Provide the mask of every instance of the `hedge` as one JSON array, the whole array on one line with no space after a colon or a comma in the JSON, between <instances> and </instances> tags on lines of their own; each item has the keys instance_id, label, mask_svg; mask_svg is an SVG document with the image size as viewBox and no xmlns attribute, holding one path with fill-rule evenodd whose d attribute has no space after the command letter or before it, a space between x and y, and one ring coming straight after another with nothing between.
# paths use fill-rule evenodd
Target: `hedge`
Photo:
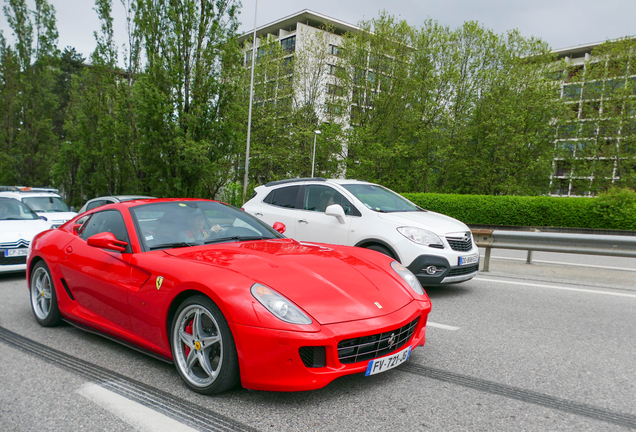
<instances>
[{"instance_id":1,"label":"hedge","mask_svg":"<svg viewBox=\"0 0 636 432\"><path fill-rule=\"evenodd\" d=\"M533 196L499 196L417 193L404 193L403 196L425 209L448 215L462 221L466 224L551 227L561 227L603 229L636 230L636 192L626 189L617 189L601 195L597 198L567 197Z\"/></svg>"}]
</instances>

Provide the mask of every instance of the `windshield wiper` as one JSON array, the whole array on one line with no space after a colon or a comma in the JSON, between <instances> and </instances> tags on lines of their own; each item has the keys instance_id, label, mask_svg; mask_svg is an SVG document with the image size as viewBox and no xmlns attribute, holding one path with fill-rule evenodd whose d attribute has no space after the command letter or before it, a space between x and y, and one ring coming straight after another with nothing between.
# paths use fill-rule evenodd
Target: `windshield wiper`
<instances>
[{"instance_id":1,"label":"windshield wiper","mask_svg":"<svg viewBox=\"0 0 636 432\"><path fill-rule=\"evenodd\" d=\"M201 245L196 243L182 242L175 242L173 243L168 243L157 245L150 247L150 250L153 250L167 248L171 248L186 247L199 245Z\"/></svg>"},{"instance_id":2,"label":"windshield wiper","mask_svg":"<svg viewBox=\"0 0 636 432\"><path fill-rule=\"evenodd\" d=\"M204 242L204 244L209 244L225 242L230 241L242 241L259 240L270 239L269 237L259 236L232 236L228 237L218 238L210 240Z\"/></svg>"}]
</instances>

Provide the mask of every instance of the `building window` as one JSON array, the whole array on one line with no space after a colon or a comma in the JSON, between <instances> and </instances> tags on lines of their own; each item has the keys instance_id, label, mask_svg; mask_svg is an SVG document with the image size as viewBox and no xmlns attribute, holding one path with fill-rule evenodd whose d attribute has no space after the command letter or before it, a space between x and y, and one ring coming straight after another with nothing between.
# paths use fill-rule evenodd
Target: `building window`
<instances>
[{"instance_id":1,"label":"building window","mask_svg":"<svg viewBox=\"0 0 636 432\"><path fill-rule=\"evenodd\" d=\"M338 46L332 45L330 44L328 49L328 53L335 56L339 56L340 54L340 50Z\"/></svg>"},{"instance_id":2,"label":"building window","mask_svg":"<svg viewBox=\"0 0 636 432\"><path fill-rule=\"evenodd\" d=\"M245 56L245 61L244 65L246 66L249 65L251 66L252 56L253 56L253 52L250 48L250 50L246 51Z\"/></svg>"},{"instance_id":3,"label":"building window","mask_svg":"<svg viewBox=\"0 0 636 432\"><path fill-rule=\"evenodd\" d=\"M329 94L336 96L341 96L345 93L342 87L331 84L327 84L326 92Z\"/></svg>"},{"instance_id":4,"label":"building window","mask_svg":"<svg viewBox=\"0 0 636 432\"><path fill-rule=\"evenodd\" d=\"M294 36L284 39L281 42L282 49L286 52L293 52L295 51L296 41L296 37L294 34Z\"/></svg>"},{"instance_id":5,"label":"building window","mask_svg":"<svg viewBox=\"0 0 636 432\"><path fill-rule=\"evenodd\" d=\"M556 162L556 169L555 176L560 177L562 177L568 175L571 170L571 166L570 162L563 160L559 160L557 161Z\"/></svg>"},{"instance_id":6,"label":"building window","mask_svg":"<svg viewBox=\"0 0 636 432\"><path fill-rule=\"evenodd\" d=\"M338 71L338 70L343 69L340 67L335 65L329 64L327 66L327 74L332 75L336 75Z\"/></svg>"}]
</instances>

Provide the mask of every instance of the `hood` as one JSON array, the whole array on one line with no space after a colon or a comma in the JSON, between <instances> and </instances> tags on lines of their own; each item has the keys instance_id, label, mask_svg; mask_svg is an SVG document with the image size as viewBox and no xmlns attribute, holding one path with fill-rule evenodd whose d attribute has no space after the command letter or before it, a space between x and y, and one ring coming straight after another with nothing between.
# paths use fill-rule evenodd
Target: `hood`
<instances>
[{"instance_id":1,"label":"hood","mask_svg":"<svg viewBox=\"0 0 636 432\"><path fill-rule=\"evenodd\" d=\"M443 236L450 233L470 231L467 225L460 221L451 217L431 211L405 212L383 213L378 213L379 218L395 223L398 226L411 226L428 230L438 235Z\"/></svg>"},{"instance_id":2,"label":"hood","mask_svg":"<svg viewBox=\"0 0 636 432\"><path fill-rule=\"evenodd\" d=\"M0 223L0 244L15 243L22 239L28 242L30 242L36 234L51 228L51 224L49 221L39 220L2 220Z\"/></svg>"},{"instance_id":3,"label":"hood","mask_svg":"<svg viewBox=\"0 0 636 432\"><path fill-rule=\"evenodd\" d=\"M390 274L392 270L389 266L385 269L348 253L345 248L341 249L302 243L289 239L269 240L166 250L167 255L222 267L234 271L275 290L292 301L322 325L387 315L405 306L413 300L407 288Z\"/></svg>"},{"instance_id":4,"label":"hood","mask_svg":"<svg viewBox=\"0 0 636 432\"><path fill-rule=\"evenodd\" d=\"M53 223L51 224L60 225L75 217L78 214L75 212L41 212L37 211L38 216L42 216L46 217L47 221Z\"/></svg>"}]
</instances>

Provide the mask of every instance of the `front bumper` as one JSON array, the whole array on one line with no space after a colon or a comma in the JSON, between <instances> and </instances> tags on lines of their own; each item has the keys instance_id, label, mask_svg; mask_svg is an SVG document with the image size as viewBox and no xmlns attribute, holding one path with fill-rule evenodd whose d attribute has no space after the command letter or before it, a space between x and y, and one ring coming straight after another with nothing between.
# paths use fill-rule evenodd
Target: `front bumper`
<instances>
[{"instance_id":1,"label":"front bumper","mask_svg":"<svg viewBox=\"0 0 636 432\"><path fill-rule=\"evenodd\" d=\"M463 266L452 266L449 262L447 258L435 255L420 255L407 267L418 279L423 286L434 286L461 282L472 279L478 272L479 263ZM428 274L427 269L432 265L436 270L434 274Z\"/></svg>"},{"instance_id":2,"label":"front bumper","mask_svg":"<svg viewBox=\"0 0 636 432\"><path fill-rule=\"evenodd\" d=\"M390 354L410 345L414 348L424 344L427 316L431 309L430 302L413 301L398 311L381 317L321 326L319 332L294 332L248 326L229 323L236 343L239 360L242 387L257 390L282 391L302 391L322 388L338 377L366 371L369 360L346 364L341 363L338 357L338 343L346 339L363 337L391 331L406 325L419 318L412 335L402 347L393 350ZM325 367L307 367L299 354L300 347L325 347Z\"/></svg>"}]
</instances>

